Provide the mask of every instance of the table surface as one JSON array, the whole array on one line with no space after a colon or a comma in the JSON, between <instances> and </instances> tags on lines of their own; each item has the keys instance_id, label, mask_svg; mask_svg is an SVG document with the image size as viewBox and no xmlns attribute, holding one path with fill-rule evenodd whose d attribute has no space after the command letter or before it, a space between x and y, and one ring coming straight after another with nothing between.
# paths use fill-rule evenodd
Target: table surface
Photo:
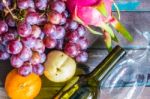
<instances>
[{"instance_id":1,"label":"table surface","mask_svg":"<svg viewBox=\"0 0 150 99\"><path fill-rule=\"evenodd\" d=\"M124 24L134 37L134 41L131 43L132 42L128 42L117 33L116 33L119 38L120 42L119 44L124 48L130 50L138 49L142 49L146 48L149 43L145 38L144 39L143 33L149 33L150 29L150 12L149 14L150 8L150 0L116 0L117 5L120 7L121 13L121 22ZM100 63L100 62L107 54L107 53L102 37L96 35L88 34L87 36L90 41L91 46L88 50L89 55L89 59L87 63L85 63L90 70L94 69L96 65ZM0 67L1 65L0 74L0 86L2 86L3 87L6 75L12 68L10 65L9 61L0 61ZM0 94L4 95L6 93L3 93L3 88L0 89ZM0 96L0 99L4 99L6 98L1 98ZM147 98L141 98L144 99L149 99ZM114 11L113 15L114 14L116 14ZM115 43L112 44L115 45ZM115 11L115 8L114 10Z\"/></svg>"}]
</instances>

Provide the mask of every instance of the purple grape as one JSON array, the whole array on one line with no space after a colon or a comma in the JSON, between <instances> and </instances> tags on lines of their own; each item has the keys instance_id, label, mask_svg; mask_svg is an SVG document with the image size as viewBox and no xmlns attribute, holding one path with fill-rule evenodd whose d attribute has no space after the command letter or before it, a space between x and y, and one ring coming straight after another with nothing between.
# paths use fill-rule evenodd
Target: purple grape
<instances>
[{"instance_id":1,"label":"purple grape","mask_svg":"<svg viewBox=\"0 0 150 99\"><path fill-rule=\"evenodd\" d=\"M64 25L65 24L67 20L65 16L62 16L61 20L60 21L60 25Z\"/></svg>"},{"instance_id":2,"label":"purple grape","mask_svg":"<svg viewBox=\"0 0 150 99\"><path fill-rule=\"evenodd\" d=\"M17 26L16 25L16 22L15 21L10 14L6 17L6 21L8 25L8 26L13 27Z\"/></svg>"},{"instance_id":3,"label":"purple grape","mask_svg":"<svg viewBox=\"0 0 150 99\"><path fill-rule=\"evenodd\" d=\"M2 36L0 36L0 45L1 45L3 41Z\"/></svg>"},{"instance_id":4,"label":"purple grape","mask_svg":"<svg viewBox=\"0 0 150 99\"><path fill-rule=\"evenodd\" d=\"M48 37L48 36L44 38L44 41L45 47L50 49L55 48L57 43L56 39L54 39L50 37Z\"/></svg>"},{"instance_id":5,"label":"purple grape","mask_svg":"<svg viewBox=\"0 0 150 99\"><path fill-rule=\"evenodd\" d=\"M40 25L45 25L47 22L47 16L45 15L41 15L43 16L40 16L38 21L37 24Z\"/></svg>"},{"instance_id":6,"label":"purple grape","mask_svg":"<svg viewBox=\"0 0 150 99\"><path fill-rule=\"evenodd\" d=\"M27 9L29 6L30 0L17 0L17 4L18 8L23 9Z\"/></svg>"},{"instance_id":7,"label":"purple grape","mask_svg":"<svg viewBox=\"0 0 150 99\"><path fill-rule=\"evenodd\" d=\"M44 66L40 64L37 64L32 66L32 70L35 74L40 75L42 75L44 71Z\"/></svg>"},{"instance_id":8,"label":"purple grape","mask_svg":"<svg viewBox=\"0 0 150 99\"><path fill-rule=\"evenodd\" d=\"M18 40L13 40L9 42L7 46L7 52L11 54L19 54L21 51L23 47L22 43Z\"/></svg>"},{"instance_id":9,"label":"purple grape","mask_svg":"<svg viewBox=\"0 0 150 99\"><path fill-rule=\"evenodd\" d=\"M30 7L31 8L26 9L27 14L28 13L32 12L36 12L36 10L35 9Z\"/></svg>"},{"instance_id":10,"label":"purple grape","mask_svg":"<svg viewBox=\"0 0 150 99\"><path fill-rule=\"evenodd\" d=\"M40 63L44 63L46 59L46 54L45 53L41 53L40 56Z\"/></svg>"},{"instance_id":11,"label":"purple grape","mask_svg":"<svg viewBox=\"0 0 150 99\"><path fill-rule=\"evenodd\" d=\"M80 43L76 43L80 46L81 50L86 50L88 47L88 40L84 37L80 37L79 41L78 42Z\"/></svg>"},{"instance_id":12,"label":"purple grape","mask_svg":"<svg viewBox=\"0 0 150 99\"><path fill-rule=\"evenodd\" d=\"M32 29L31 25L25 22L20 22L22 23L19 23L17 28L18 32L18 34L22 37L29 37L27 36L31 35Z\"/></svg>"},{"instance_id":13,"label":"purple grape","mask_svg":"<svg viewBox=\"0 0 150 99\"><path fill-rule=\"evenodd\" d=\"M84 36L86 33L87 32L84 26L80 25L79 25L77 29L77 31L80 37Z\"/></svg>"},{"instance_id":14,"label":"purple grape","mask_svg":"<svg viewBox=\"0 0 150 99\"><path fill-rule=\"evenodd\" d=\"M76 21L72 20L68 20L67 25L68 23L68 29L73 31L77 29L78 27L78 23Z\"/></svg>"},{"instance_id":15,"label":"purple grape","mask_svg":"<svg viewBox=\"0 0 150 99\"><path fill-rule=\"evenodd\" d=\"M32 65L29 63L25 63L18 69L18 73L23 76L27 76L32 73Z\"/></svg>"},{"instance_id":16,"label":"purple grape","mask_svg":"<svg viewBox=\"0 0 150 99\"><path fill-rule=\"evenodd\" d=\"M3 3L1 1L0 3L0 11L3 11L4 9Z\"/></svg>"},{"instance_id":17,"label":"purple grape","mask_svg":"<svg viewBox=\"0 0 150 99\"><path fill-rule=\"evenodd\" d=\"M74 43L69 43L65 45L64 52L71 57L76 57L78 55L79 51L79 47Z\"/></svg>"},{"instance_id":18,"label":"purple grape","mask_svg":"<svg viewBox=\"0 0 150 99\"><path fill-rule=\"evenodd\" d=\"M26 61L30 60L31 56L32 58L32 50L29 48L24 46L22 50L19 55L20 59L24 60L22 61Z\"/></svg>"},{"instance_id":19,"label":"purple grape","mask_svg":"<svg viewBox=\"0 0 150 99\"><path fill-rule=\"evenodd\" d=\"M29 7L31 8L35 8L34 1L33 0L29 0Z\"/></svg>"},{"instance_id":20,"label":"purple grape","mask_svg":"<svg viewBox=\"0 0 150 99\"><path fill-rule=\"evenodd\" d=\"M88 56L87 52L82 51L82 52L79 53L76 57L76 61L80 63L82 63L87 62L88 58Z\"/></svg>"},{"instance_id":21,"label":"purple grape","mask_svg":"<svg viewBox=\"0 0 150 99\"><path fill-rule=\"evenodd\" d=\"M15 68L19 68L23 65L24 61L20 59L21 58L17 55L12 55L10 59L11 65Z\"/></svg>"},{"instance_id":22,"label":"purple grape","mask_svg":"<svg viewBox=\"0 0 150 99\"><path fill-rule=\"evenodd\" d=\"M39 39L43 40L45 36L45 35L42 31L39 37Z\"/></svg>"},{"instance_id":23,"label":"purple grape","mask_svg":"<svg viewBox=\"0 0 150 99\"><path fill-rule=\"evenodd\" d=\"M48 19L52 24L56 24L56 25L60 24L62 17L62 15L57 12L53 12L55 11L51 12L48 14Z\"/></svg>"},{"instance_id":24,"label":"purple grape","mask_svg":"<svg viewBox=\"0 0 150 99\"><path fill-rule=\"evenodd\" d=\"M70 42L77 43L79 39L79 35L78 32L74 31L75 32L69 33L67 37ZM80 42L79 41L79 43L80 43Z\"/></svg>"},{"instance_id":25,"label":"purple grape","mask_svg":"<svg viewBox=\"0 0 150 99\"><path fill-rule=\"evenodd\" d=\"M61 26L57 26L56 29L56 39L60 39L64 38L65 34L65 28Z\"/></svg>"},{"instance_id":26,"label":"purple grape","mask_svg":"<svg viewBox=\"0 0 150 99\"><path fill-rule=\"evenodd\" d=\"M69 17L69 12L67 11L65 11L61 14L67 18Z\"/></svg>"},{"instance_id":27,"label":"purple grape","mask_svg":"<svg viewBox=\"0 0 150 99\"><path fill-rule=\"evenodd\" d=\"M8 26L4 20L0 20L0 36L3 32L4 33L8 31Z\"/></svg>"},{"instance_id":28,"label":"purple grape","mask_svg":"<svg viewBox=\"0 0 150 99\"><path fill-rule=\"evenodd\" d=\"M7 52L0 51L0 60L7 60L10 56Z\"/></svg>"},{"instance_id":29,"label":"purple grape","mask_svg":"<svg viewBox=\"0 0 150 99\"><path fill-rule=\"evenodd\" d=\"M36 46L36 39L32 37L25 37L27 38L22 38L21 40L24 45L30 48L34 48L32 47Z\"/></svg>"},{"instance_id":30,"label":"purple grape","mask_svg":"<svg viewBox=\"0 0 150 99\"><path fill-rule=\"evenodd\" d=\"M61 13L65 11L66 7L64 2L60 1L57 0L57 1L52 2L51 7L51 9L58 12L59 13Z\"/></svg>"},{"instance_id":31,"label":"purple grape","mask_svg":"<svg viewBox=\"0 0 150 99\"><path fill-rule=\"evenodd\" d=\"M45 24L44 27L43 31L47 36L51 36L53 38L57 37L56 36L56 26L49 23L47 24Z\"/></svg>"},{"instance_id":32,"label":"purple grape","mask_svg":"<svg viewBox=\"0 0 150 99\"><path fill-rule=\"evenodd\" d=\"M63 49L64 40L62 39L61 39L57 40L57 42L56 49L61 50Z\"/></svg>"},{"instance_id":33,"label":"purple grape","mask_svg":"<svg viewBox=\"0 0 150 99\"><path fill-rule=\"evenodd\" d=\"M26 22L32 25L37 24L38 24L39 18L40 17L38 13L36 12L29 12L26 17Z\"/></svg>"},{"instance_id":34,"label":"purple grape","mask_svg":"<svg viewBox=\"0 0 150 99\"><path fill-rule=\"evenodd\" d=\"M38 38L40 37L41 33L41 28L39 26L33 25L32 28L31 37Z\"/></svg>"},{"instance_id":35,"label":"purple grape","mask_svg":"<svg viewBox=\"0 0 150 99\"><path fill-rule=\"evenodd\" d=\"M45 50L45 46L42 40L38 39L36 40L36 44L33 48L33 51L38 51L36 52L43 53Z\"/></svg>"},{"instance_id":36,"label":"purple grape","mask_svg":"<svg viewBox=\"0 0 150 99\"><path fill-rule=\"evenodd\" d=\"M5 33L3 36L3 41L8 42L6 41L14 40L16 37L17 36L13 33Z\"/></svg>"},{"instance_id":37,"label":"purple grape","mask_svg":"<svg viewBox=\"0 0 150 99\"><path fill-rule=\"evenodd\" d=\"M37 52L33 52L32 56L30 60L30 63L34 65L41 63L41 57L39 53Z\"/></svg>"},{"instance_id":38,"label":"purple grape","mask_svg":"<svg viewBox=\"0 0 150 99\"><path fill-rule=\"evenodd\" d=\"M35 0L35 6L40 10L44 10L48 7L47 6L48 1L46 0Z\"/></svg>"}]
</instances>

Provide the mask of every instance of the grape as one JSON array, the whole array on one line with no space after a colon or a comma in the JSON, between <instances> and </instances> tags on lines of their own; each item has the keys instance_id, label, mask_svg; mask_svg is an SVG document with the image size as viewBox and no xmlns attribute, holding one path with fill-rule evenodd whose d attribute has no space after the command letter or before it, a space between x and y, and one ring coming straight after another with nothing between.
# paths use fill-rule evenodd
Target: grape
<instances>
[{"instance_id":1,"label":"grape","mask_svg":"<svg viewBox=\"0 0 150 99\"><path fill-rule=\"evenodd\" d=\"M67 38L68 38L70 42L77 43L79 39L79 35L78 32L74 31L75 32L69 33ZM79 43L80 43L80 42L79 41Z\"/></svg>"},{"instance_id":2,"label":"grape","mask_svg":"<svg viewBox=\"0 0 150 99\"><path fill-rule=\"evenodd\" d=\"M2 2L0 2L0 11L3 11L4 7Z\"/></svg>"},{"instance_id":3,"label":"grape","mask_svg":"<svg viewBox=\"0 0 150 99\"><path fill-rule=\"evenodd\" d=\"M58 41L57 39L57 43L56 47L58 50L62 50L63 48L64 40L63 39L59 39Z\"/></svg>"},{"instance_id":4,"label":"grape","mask_svg":"<svg viewBox=\"0 0 150 99\"><path fill-rule=\"evenodd\" d=\"M60 39L64 38L65 34L65 29L61 26L57 26L56 29L56 39Z\"/></svg>"},{"instance_id":5,"label":"grape","mask_svg":"<svg viewBox=\"0 0 150 99\"><path fill-rule=\"evenodd\" d=\"M40 10L45 10L47 6L48 1L46 0L35 0L35 6Z\"/></svg>"},{"instance_id":6,"label":"grape","mask_svg":"<svg viewBox=\"0 0 150 99\"><path fill-rule=\"evenodd\" d=\"M10 59L11 65L16 68L19 68L23 65L24 61L20 59L21 58L17 55L12 55Z\"/></svg>"},{"instance_id":7,"label":"grape","mask_svg":"<svg viewBox=\"0 0 150 99\"><path fill-rule=\"evenodd\" d=\"M56 24L56 25L60 24L62 16L62 15L57 12L53 11L54 12L50 12L48 15L48 19L52 24Z\"/></svg>"},{"instance_id":8,"label":"grape","mask_svg":"<svg viewBox=\"0 0 150 99\"><path fill-rule=\"evenodd\" d=\"M36 12L29 12L26 17L26 22L32 25L37 24L39 20L39 14Z\"/></svg>"},{"instance_id":9,"label":"grape","mask_svg":"<svg viewBox=\"0 0 150 99\"><path fill-rule=\"evenodd\" d=\"M64 52L70 56L72 57L76 57L77 56L79 51L79 47L74 43L69 43L65 45Z\"/></svg>"},{"instance_id":10,"label":"grape","mask_svg":"<svg viewBox=\"0 0 150 99\"><path fill-rule=\"evenodd\" d=\"M88 48L88 41L85 37L81 37L78 42L80 42L78 44L82 50L84 50Z\"/></svg>"},{"instance_id":11,"label":"grape","mask_svg":"<svg viewBox=\"0 0 150 99\"><path fill-rule=\"evenodd\" d=\"M32 70L35 74L40 75L42 75L44 71L44 66L40 64L37 64L32 66Z\"/></svg>"},{"instance_id":12,"label":"grape","mask_svg":"<svg viewBox=\"0 0 150 99\"><path fill-rule=\"evenodd\" d=\"M61 20L60 21L60 25L64 25L65 24L67 20L65 16L62 16Z\"/></svg>"},{"instance_id":13,"label":"grape","mask_svg":"<svg viewBox=\"0 0 150 99\"><path fill-rule=\"evenodd\" d=\"M37 24L40 25L45 25L47 21L47 19L46 15L41 15L43 16L40 16L38 21Z\"/></svg>"},{"instance_id":14,"label":"grape","mask_svg":"<svg viewBox=\"0 0 150 99\"><path fill-rule=\"evenodd\" d=\"M6 46L2 44L0 44L0 51L5 52L6 50Z\"/></svg>"},{"instance_id":15,"label":"grape","mask_svg":"<svg viewBox=\"0 0 150 99\"><path fill-rule=\"evenodd\" d=\"M36 44L33 48L33 50L39 52L39 53L43 53L45 50L45 46L42 40L38 39L36 40Z\"/></svg>"},{"instance_id":16,"label":"grape","mask_svg":"<svg viewBox=\"0 0 150 99\"><path fill-rule=\"evenodd\" d=\"M46 47L47 48L51 48L49 49L55 48L57 43L56 39L54 39L50 37L48 37L48 36L44 38L44 43Z\"/></svg>"},{"instance_id":17,"label":"grape","mask_svg":"<svg viewBox=\"0 0 150 99\"><path fill-rule=\"evenodd\" d=\"M8 31L8 26L4 20L0 20L0 34L1 34Z\"/></svg>"},{"instance_id":18,"label":"grape","mask_svg":"<svg viewBox=\"0 0 150 99\"><path fill-rule=\"evenodd\" d=\"M44 27L43 32L48 36L52 36L50 37L55 38L56 34L56 26L49 23L47 24L45 24Z\"/></svg>"},{"instance_id":19,"label":"grape","mask_svg":"<svg viewBox=\"0 0 150 99\"><path fill-rule=\"evenodd\" d=\"M17 28L18 32L18 34L22 37L27 37L31 34L32 30L32 29L31 25L25 22L20 22L22 23L19 23Z\"/></svg>"},{"instance_id":20,"label":"grape","mask_svg":"<svg viewBox=\"0 0 150 99\"><path fill-rule=\"evenodd\" d=\"M45 35L42 31L39 37L39 39L43 40L45 36Z\"/></svg>"},{"instance_id":21,"label":"grape","mask_svg":"<svg viewBox=\"0 0 150 99\"><path fill-rule=\"evenodd\" d=\"M20 58L24 61L28 61L32 56L32 52L30 48L24 46L22 50L19 55Z\"/></svg>"},{"instance_id":22,"label":"grape","mask_svg":"<svg viewBox=\"0 0 150 99\"><path fill-rule=\"evenodd\" d=\"M28 8L26 11L26 13L35 12L37 11L33 8Z\"/></svg>"},{"instance_id":23,"label":"grape","mask_svg":"<svg viewBox=\"0 0 150 99\"><path fill-rule=\"evenodd\" d=\"M11 54L16 54L20 53L23 47L22 43L18 40L13 40L9 42L7 46L7 52Z\"/></svg>"},{"instance_id":24,"label":"grape","mask_svg":"<svg viewBox=\"0 0 150 99\"><path fill-rule=\"evenodd\" d=\"M73 31L77 29L78 27L78 23L77 22L72 20L68 20L67 25L68 23L68 29L72 30Z\"/></svg>"},{"instance_id":25,"label":"grape","mask_svg":"<svg viewBox=\"0 0 150 99\"><path fill-rule=\"evenodd\" d=\"M35 8L34 1L33 0L29 0L29 8Z\"/></svg>"},{"instance_id":26,"label":"grape","mask_svg":"<svg viewBox=\"0 0 150 99\"><path fill-rule=\"evenodd\" d=\"M13 27L17 26L16 25L16 22L15 21L10 14L6 17L6 21L8 25L8 26Z\"/></svg>"},{"instance_id":27,"label":"grape","mask_svg":"<svg viewBox=\"0 0 150 99\"><path fill-rule=\"evenodd\" d=\"M30 0L17 0L17 4L18 8L23 9L27 9L29 6Z\"/></svg>"},{"instance_id":28,"label":"grape","mask_svg":"<svg viewBox=\"0 0 150 99\"><path fill-rule=\"evenodd\" d=\"M10 56L7 52L0 51L0 60L7 60Z\"/></svg>"},{"instance_id":29,"label":"grape","mask_svg":"<svg viewBox=\"0 0 150 99\"><path fill-rule=\"evenodd\" d=\"M14 33L5 33L3 36L3 41L8 42L6 41L14 40L16 37Z\"/></svg>"},{"instance_id":30,"label":"grape","mask_svg":"<svg viewBox=\"0 0 150 99\"><path fill-rule=\"evenodd\" d=\"M80 37L81 37L85 35L87 31L86 31L85 27L84 27L81 25L79 25L77 29L77 33L78 32Z\"/></svg>"},{"instance_id":31,"label":"grape","mask_svg":"<svg viewBox=\"0 0 150 99\"><path fill-rule=\"evenodd\" d=\"M51 5L51 9L58 12L59 13L61 13L65 11L66 7L64 2L60 1L56 0L58 1L54 1Z\"/></svg>"},{"instance_id":32,"label":"grape","mask_svg":"<svg viewBox=\"0 0 150 99\"><path fill-rule=\"evenodd\" d=\"M36 44L36 39L32 37L25 37L27 38L22 38L21 40L25 46L30 47L28 48L33 48Z\"/></svg>"},{"instance_id":33,"label":"grape","mask_svg":"<svg viewBox=\"0 0 150 99\"><path fill-rule=\"evenodd\" d=\"M76 61L82 63L86 62L88 60L88 56L87 52L82 51L82 52L79 53L76 58Z\"/></svg>"},{"instance_id":34,"label":"grape","mask_svg":"<svg viewBox=\"0 0 150 99\"><path fill-rule=\"evenodd\" d=\"M32 73L32 65L29 63L25 63L18 69L18 73L23 76L27 76Z\"/></svg>"},{"instance_id":35,"label":"grape","mask_svg":"<svg viewBox=\"0 0 150 99\"><path fill-rule=\"evenodd\" d=\"M70 16L68 12L69 11L65 11L61 14L67 18Z\"/></svg>"},{"instance_id":36,"label":"grape","mask_svg":"<svg viewBox=\"0 0 150 99\"><path fill-rule=\"evenodd\" d=\"M33 52L32 56L30 60L31 64L35 65L41 63L41 57L39 53L37 52Z\"/></svg>"},{"instance_id":37,"label":"grape","mask_svg":"<svg viewBox=\"0 0 150 99\"><path fill-rule=\"evenodd\" d=\"M45 53L41 53L40 56L40 63L44 63L46 59L46 54Z\"/></svg>"},{"instance_id":38,"label":"grape","mask_svg":"<svg viewBox=\"0 0 150 99\"><path fill-rule=\"evenodd\" d=\"M0 36L0 46L2 44L3 40L2 41L2 36Z\"/></svg>"},{"instance_id":39,"label":"grape","mask_svg":"<svg viewBox=\"0 0 150 99\"><path fill-rule=\"evenodd\" d=\"M41 33L41 28L39 26L33 25L32 28L31 37L37 38L40 37Z\"/></svg>"}]
</instances>

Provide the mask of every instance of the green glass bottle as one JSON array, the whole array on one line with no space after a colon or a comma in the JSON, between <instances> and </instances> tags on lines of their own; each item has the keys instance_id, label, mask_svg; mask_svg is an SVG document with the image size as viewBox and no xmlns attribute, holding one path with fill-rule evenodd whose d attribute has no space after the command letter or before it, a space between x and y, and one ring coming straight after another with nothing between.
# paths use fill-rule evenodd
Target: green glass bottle
<instances>
[{"instance_id":1,"label":"green glass bottle","mask_svg":"<svg viewBox=\"0 0 150 99\"><path fill-rule=\"evenodd\" d=\"M102 62L90 73L89 74L76 76L71 79L55 96L54 99L97 99L99 83L113 68L114 66L125 54L126 53L124 49L119 46L116 46Z\"/></svg>"}]
</instances>

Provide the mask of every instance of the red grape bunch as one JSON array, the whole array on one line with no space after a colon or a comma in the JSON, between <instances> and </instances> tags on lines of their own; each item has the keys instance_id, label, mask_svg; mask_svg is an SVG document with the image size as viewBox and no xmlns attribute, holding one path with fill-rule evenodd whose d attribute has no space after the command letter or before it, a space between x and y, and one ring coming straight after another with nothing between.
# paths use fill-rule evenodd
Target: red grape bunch
<instances>
[{"instance_id":1,"label":"red grape bunch","mask_svg":"<svg viewBox=\"0 0 150 99\"><path fill-rule=\"evenodd\" d=\"M42 75L44 70L44 66L41 64L45 62L46 58L45 50L51 50L55 49L64 51L67 54L78 62L86 62L88 58L88 55L86 51L88 47L88 41L85 35L87 32L86 28L82 25L71 19L64 0L10 0L4 0L0 1L0 13L1 11L0 18L0 60L6 60L10 58L10 62L13 67L18 69L18 73L23 76L26 76L33 72L39 75Z\"/></svg>"}]
</instances>

